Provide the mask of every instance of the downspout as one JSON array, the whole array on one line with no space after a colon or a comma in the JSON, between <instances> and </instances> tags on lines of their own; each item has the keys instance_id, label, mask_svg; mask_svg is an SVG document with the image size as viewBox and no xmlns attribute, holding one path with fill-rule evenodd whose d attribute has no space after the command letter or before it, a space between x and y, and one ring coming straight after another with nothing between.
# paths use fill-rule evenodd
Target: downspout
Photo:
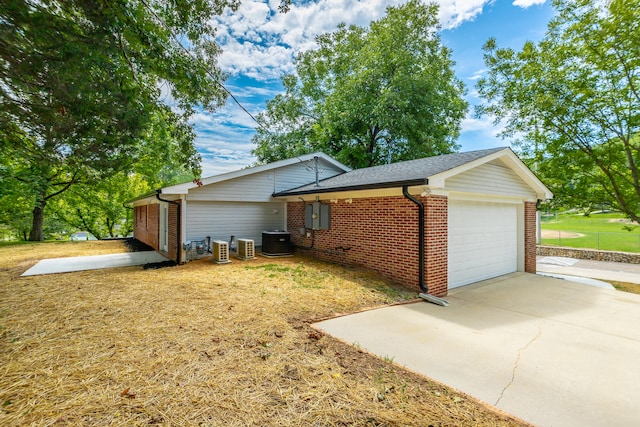
<instances>
[{"instance_id":1,"label":"downspout","mask_svg":"<svg viewBox=\"0 0 640 427\"><path fill-rule=\"evenodd\" d=\"M421 290L424 294L428 294L428 289L425 283L424 276L424 244L425 240L424 227L424 204L420 201L412 196L408 192L408 186L404 185L402 188L402 192L404 196L418 206L418 211L419 235L418 239L419 249L419 272L418 276L419 282L419 286Z\"/></svg>"},{"instance_id":2,"label":"downspout","mask_svg":"<svg viewBox=\"0 0 640 427\"><path fill-rule=\"evenodd\" d=\"M425 236L424 228L425 224L424 219L424 204L420 201L409 194L408 189L408 185L404 185L402 188L402 192L404 196L418 206L418 212L419 235L418 239L419 249L419 272L418 276L419 280L419 286L422 292L418 296L426 301L442 306L448 306L449 302L441 298L429 294L427 286L424 279L424 260L425 256L424 252Z\"/></svg>"},{"instance_id":3,"label":"downspout","mask_svg":"<svg viewBox=\"0 0 640 427\"><path fill-rule=\"evenodd\" d=\"M177 261L176 259L177 264L181 264L181 254L182 250L181 245L181 202L170 200L160 198L161 190L156 190L156 196L157 200L175 205L177 208L177 248L176 246L177 254Z\"/></svg>"}]
</instances>

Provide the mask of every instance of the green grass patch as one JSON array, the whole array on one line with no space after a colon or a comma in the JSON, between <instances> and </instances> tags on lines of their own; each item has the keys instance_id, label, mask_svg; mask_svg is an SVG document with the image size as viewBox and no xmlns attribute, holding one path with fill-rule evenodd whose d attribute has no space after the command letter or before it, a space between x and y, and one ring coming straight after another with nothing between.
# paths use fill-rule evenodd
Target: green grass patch
<instances>
[{"instance_id":1,"label":"green grass patch","mask_svg":"<svg viewBox=\"0 0 640 427\"><path fill-rule=\"evenodd\" d=\"M629 221L622 214L610 213L586 215L580 214L567 214L547 215L543 214L541 226L543 233L542 244L551 245L625 252L640 252L640 226Z\"/></svg>"},{"instance_id":2,"label":"green grass patch","mask_svg":"<svg viewBox=\"0 0 640 427\"><path fill-rule=\"evenodd\" d=\"M267 278L290 277L300 288L313 289L324 289L323 281L327 278L327 274L313 269L307 269L302 261L301 263L294 266L274 264L267 264L255 266L246 266L245 269L250 270L256 269L265 270Z\"/></svg>"},{"instance_id":3,"label":"green grass patch","mask_svg":"<svg viewBox=\"0 0 640 427\"><path fill-rule=\"evenodd\" d=\"M623 282L609 281L607 281L617 289L617 290L631 293L640 294L640 284Z\"/></svg>"}]
</instances>

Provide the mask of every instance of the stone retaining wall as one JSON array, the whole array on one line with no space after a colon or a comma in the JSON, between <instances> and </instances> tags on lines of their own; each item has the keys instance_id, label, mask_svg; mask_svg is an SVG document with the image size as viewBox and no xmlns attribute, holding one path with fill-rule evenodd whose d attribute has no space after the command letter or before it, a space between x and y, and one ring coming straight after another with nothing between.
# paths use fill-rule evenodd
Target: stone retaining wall
<instances>
[{"instance_id":1,"label":"stone retaining wall","mask_svg":"<svg viewBox=\"0 0 640 427\"><path fill-rule=\"evenodd\" d=\"M536 249L537 256L556 256L598 261L616 262L620 262L636 264L640 264L640 254L636 253L605 251L590 249L583 249L564 247L548 246L538 245Z\"/></svg>"}]
</instances>

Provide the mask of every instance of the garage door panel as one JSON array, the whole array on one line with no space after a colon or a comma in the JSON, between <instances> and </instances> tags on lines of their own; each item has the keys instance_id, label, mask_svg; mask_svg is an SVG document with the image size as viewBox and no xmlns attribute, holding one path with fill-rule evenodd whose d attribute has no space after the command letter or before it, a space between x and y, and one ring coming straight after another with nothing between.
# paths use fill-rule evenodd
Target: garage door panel
<instances>
[{"instance_id":1,"label":"garage door panel","mask_svg":"<svg viewBox=\"0 0 640 427\"><path fill-rule=\"evenodd\" d=\"M449 248L448 253L449 289L509 273L517 270L518 242L517 217L518 210L516 205L482 202L460 201L449 201Z\"/></svg>"}]
</instances>

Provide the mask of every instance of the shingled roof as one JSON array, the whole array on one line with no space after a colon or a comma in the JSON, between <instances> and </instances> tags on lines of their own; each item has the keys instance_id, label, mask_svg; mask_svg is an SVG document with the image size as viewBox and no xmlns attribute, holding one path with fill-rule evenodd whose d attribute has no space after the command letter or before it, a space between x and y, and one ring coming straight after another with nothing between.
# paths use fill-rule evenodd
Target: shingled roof
<instances>
[{"instance_id":1,"label":"shingled roof","mask_svg":"<svg viewBox=\"0 0 640 427\"><path fill-rule=\"evenodd\" d=\"M406 185L427 185L430 177L447 171L501 151L510 149L503 147L460 153L455 153L395 163L354 170L320 181L319 185L311 184L274 194L275 197L284 196L292 196L342 191L400 187Z\"/></svg>"}]
</instances>

